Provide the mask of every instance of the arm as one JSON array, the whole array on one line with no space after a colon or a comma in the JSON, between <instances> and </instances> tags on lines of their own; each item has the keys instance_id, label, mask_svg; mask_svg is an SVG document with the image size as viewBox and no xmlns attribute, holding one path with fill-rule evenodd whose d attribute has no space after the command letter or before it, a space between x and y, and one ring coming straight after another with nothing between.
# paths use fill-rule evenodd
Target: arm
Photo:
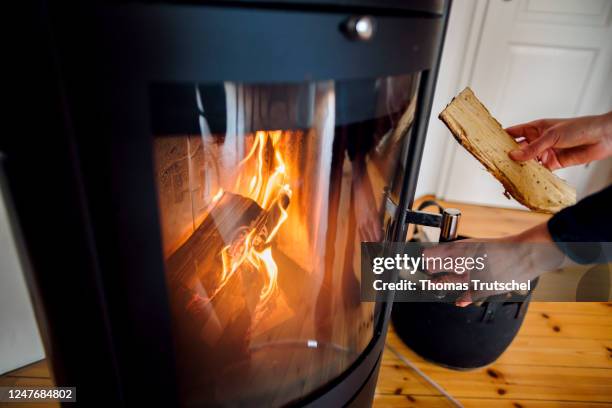
<instances>
[{"instance_id":1,"label":"arm","mask_svg":"<svg viewBox=\"0 0 612 408\"><path fill-rule=\"evenodd\" d=\"M552 270L562 262L563 254L578 263L602 262L602 254L595 246L571 245L572 242L612 242L612 228L609 221L611 216L607 212L612 202L612 185L600 192L585 198L575 205L564 209L555 215L548 221L516 235L490 240L477 239L462 241L464 245L473 242L482 242L484 252L490 251L494 259L490 259L491 266L485 270L481 279L486 280L533 279L545 272ZM512 127L506 130L521 141L521 148L510 153L511 158L518 161L524 161L536 158L551 170L588 162L612 156L612 112L603 115L570 119L545 119ZM426 249L427 256L464 256L461 241ZM444 274L439 277L435 275L445 270L429 270L434 276L432 280L462 282L468 280L470 276L459 274ZM457 302L458 306L465 306L473 302L475 296L484 296L467 290ZM532 244L553 242L556 246L538 246ZM499 250L500 244L511 244L507 250ZM508 251L514 251L510 257ZM508 259L514 260L508 265Z\"/></svg>"},{"instance_id":2,"label":"arm","mask_svg":"<svg viewBox=\"0 0 612 408\"><path fill-rule=\"evenodd\" d=\"M512 159L522 161L537 158L547 167L552 170L602 159L612 157L612 111L606 114L568 119L545 119L514 126L506 130L521 141L521 148L510 153ZM610 230L608 209L612 200L612 188L608 187L600 192L587 197L574 206L563 209L551 218L546 225L537 226L539 231L548 230L549 236L557 245L562 250L575 261L581 263L588 262L588 257L579 254L565 243L578 242L612 242L612 231ZM527 232L518 236L527 238L534 232Z\"/></svg>"}]
</instances>

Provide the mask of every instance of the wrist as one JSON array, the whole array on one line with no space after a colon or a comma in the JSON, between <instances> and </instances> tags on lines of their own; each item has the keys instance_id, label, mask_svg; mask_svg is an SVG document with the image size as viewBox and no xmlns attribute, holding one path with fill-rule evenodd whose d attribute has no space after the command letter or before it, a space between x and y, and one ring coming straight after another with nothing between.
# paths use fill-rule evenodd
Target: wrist
<instances>
[{"instance_id":1,"label":"wrist","mask_svg":"<svg viewBox=\"0 0 612 408\"><path fill-rule=\"evenodd\" d=\"M554 243L546 222L537 225L530 229L518 235L516 243L520 244L514 249L518 252L516 257L518 264L520 277L524 280L536 278L545 272L557 269L563 261L564 257ZM549 243L551 245L540 245Z\"/></svg>"},{"instance_id":2,"label":"wrist","mask_svg":"<svg viewBox=\"0 0 612 408\"><path fill-rule=\"evenodd\" d=\"M549 243L553 241L552 237L548 229L547 223L545 222L533 227L513 237L515 239L511 240L516 243L545 242Z\"/></svg>"},{"instance_id":3,"label":"wrist","mask_svg":"<svg viewBox=\"0 0 612 408\"><path fill-rule=\"evenodd\" d=\"M604 147L609 155L612 155L612 111L605 114L600 115L599 119L600 125L601 138Z\"/></svg>"}]
</instances>

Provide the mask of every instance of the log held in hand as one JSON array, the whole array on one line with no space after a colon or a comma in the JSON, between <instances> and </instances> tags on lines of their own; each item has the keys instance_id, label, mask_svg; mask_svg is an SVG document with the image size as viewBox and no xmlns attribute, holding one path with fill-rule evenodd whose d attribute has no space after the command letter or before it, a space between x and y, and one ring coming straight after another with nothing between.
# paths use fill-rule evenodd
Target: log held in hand
<instances>
[{"instance_id":1,"label":"log held in hand","mask_svg":"<svg viewBox=\"0 0 612 408\"><path fill-rule=\"evenodd\" d=\"M479 101L470 88L466 88L452 100L450 104L440 113L439 117L446 125L460 144L473 156L482 163L489 172L502 183L507 192L519 202L532 210L547 213L555 213L563 208L574 204L576 200L576 192L574 188L555 175L551 171L535 160L531 160L524 162L516 162L508 157L509 152L518 148L518 144L502 127L498 121L494 119L484 105Z\"/></svg>"}]
</instances>

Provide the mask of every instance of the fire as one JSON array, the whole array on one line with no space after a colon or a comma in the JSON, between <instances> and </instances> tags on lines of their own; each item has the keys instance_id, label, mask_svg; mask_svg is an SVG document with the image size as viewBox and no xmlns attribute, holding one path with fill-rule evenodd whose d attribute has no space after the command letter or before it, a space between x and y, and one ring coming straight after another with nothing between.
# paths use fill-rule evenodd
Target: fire
<instances>
[{"instance_id":1,"label":"fire","mask_svg":"<svg viewBox=\"0 0 612 408\"><path fill-rule=\"evenodd\" d=\"M221 188L215 195L212 199L212 203L215 203L219 201L222 196L224 192L225 191Z\"/></svg>"},{"instance_id":2,"label":"fire","mask_svg":"<svg viewBox=\"0 0 612 408\"><path fill-rule=\"evenodd\" d=\"M236 181L235 192L254 200L262 209L262 214L253 224L239 232L239 238L224 247L221 252L222 264L222 271L219 285L215 293L219 292L240 267L251 267L265 274L266 282L260 294L260 306L264 306L273 296L277 289L278 267L273 257L270 245L288 216L286 211L291 197L292 191L288 182L287 167L279 150L279 143L283 131L257 131L253 144L248 153L238 166L239 176ZM244 189L241 178L254 166L254 172ZM220 190L213 199L213 203L219 200L224 192Z\"/></svg>"}]
</instances>

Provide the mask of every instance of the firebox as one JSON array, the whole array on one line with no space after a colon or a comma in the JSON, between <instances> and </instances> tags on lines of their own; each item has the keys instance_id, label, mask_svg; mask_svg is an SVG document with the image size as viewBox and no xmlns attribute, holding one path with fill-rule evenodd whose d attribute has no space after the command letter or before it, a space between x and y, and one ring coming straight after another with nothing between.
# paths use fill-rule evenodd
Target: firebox
<instances>
[{"instance_id":1,"label":"firebox","mask_svg":"<svg viewBox=\"0 0 612 408\"><path fill-rule=\"evenodd\" d=\"M380 303L360 302L360 241L404 240L406 233L406 211L412 204L449 6L446 1L239 1L201 2L100 2L77 5L52 2L42 5L38 21L48 34L37 46L46 81L53 84L40 99L45 103L35 148L26 137L5 147L4 166L27 261L30 286L57 384L77 387L79 402L132 406L146 401L167 406L270 406L293 405L335 406L371 404L392 300ZM49 198L42 210L40 196Z\"/></svg>"}]
</instances>

